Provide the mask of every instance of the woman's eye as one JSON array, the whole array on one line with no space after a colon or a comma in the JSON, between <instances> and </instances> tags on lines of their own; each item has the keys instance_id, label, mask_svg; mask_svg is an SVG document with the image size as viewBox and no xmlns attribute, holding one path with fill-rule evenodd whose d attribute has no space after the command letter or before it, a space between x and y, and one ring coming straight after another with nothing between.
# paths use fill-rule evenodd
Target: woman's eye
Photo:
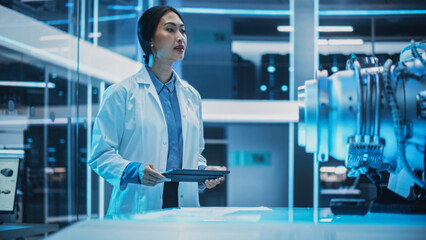
<instances>
[{"instance_id":1,"label":"woman's eye","mask_svg":"<svg viewBox=\"0 0 426 240\"><path fill-rule=\"evenodd\" d=\"M171 28L167 28L166 31L171 32L173 32L175 30Z\"/></svg>"},{"instance_id":2,"label":"woman's eye","mask_svg":"<svg viewBox=\"0 0 426 240\"><path fill-rule=\"evenodd\" d=\"M187 31L183 29L182 28L181 33L185 34L186 32Z\"/></svg>"}]
</instances>

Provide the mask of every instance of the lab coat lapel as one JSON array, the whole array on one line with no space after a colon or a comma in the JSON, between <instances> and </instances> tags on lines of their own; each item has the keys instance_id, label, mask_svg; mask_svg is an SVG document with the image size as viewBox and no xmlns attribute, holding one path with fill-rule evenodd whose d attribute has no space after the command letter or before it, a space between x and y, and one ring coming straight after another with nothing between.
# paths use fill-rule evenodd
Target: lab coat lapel
<instances>
[{"instance_id":1,"label":"lab coat lapel","mask_svg":"<svg viewBox=\"0 0 426 240\"><path fill-rule=\"evenodd\" d=\"M148 94L152 96L155 100L161 112L165 126L166 125L167 128L167 126L164 113L162 107L159 97L157 93L154 85L151 78L150 78L149 74L146 69L146 67L142 67L142 68L140 71L137 79L138 83L146 84L148 88Z\"/></svg>"},{"instance_id":2,"label":"lab coat lapel","mask_svg":"<svg viewBox=\"0 0 426 240\"><path fill-rule=\"evenodd\" d=\"M188 99L186 99L186 94L187 88L182 85L182 81L176 73L175 72L176 79L177 77L175 86L181 114L182 130L183 147L182 145L183 152L182 161L182 167L187 169L186 164L186 160L190 156L187 156L187 151L185 151L188 138L187 133L188 120L187 116L188 106Z\"/></svg>"}]
</instances>

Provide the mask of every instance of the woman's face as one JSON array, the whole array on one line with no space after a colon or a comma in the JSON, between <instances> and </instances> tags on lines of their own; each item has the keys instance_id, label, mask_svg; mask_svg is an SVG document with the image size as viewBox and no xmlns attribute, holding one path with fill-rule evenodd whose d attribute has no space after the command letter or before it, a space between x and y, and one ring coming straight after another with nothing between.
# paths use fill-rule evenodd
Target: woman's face
<instances>
[{"instance_id":1,"label":"woman's face","mask_svg":"<svg viewBox=\"0 0 426 240\"><path fill-rule=\"evenodd\" d=\"M157 28L153 38L151 41L151 46L154 57L154 59L157 59L173 61L182 60L186 49L187 39L185 31L185 27L182 21L176 13L170 11L163 16L160 21Z\"/></svg>"}]
</instances>

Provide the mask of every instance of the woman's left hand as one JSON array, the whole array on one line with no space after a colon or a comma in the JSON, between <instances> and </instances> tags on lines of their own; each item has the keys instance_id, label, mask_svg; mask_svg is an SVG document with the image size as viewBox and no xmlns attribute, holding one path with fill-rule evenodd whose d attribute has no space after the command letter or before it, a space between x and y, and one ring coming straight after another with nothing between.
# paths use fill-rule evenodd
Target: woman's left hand
<instances>
[{"instance_id":1,"label":"woman's left hand","mask_svg":"<svg viewBox=\"0 0 426 240\"><path fill-rule=\"evenodd\" d=\"M203 184L207 187L205 188L211 189L213 188L224 181L225 178L223 177L219 177L221 178L211 179L207 179ZM204 169L207 170L227 170L227 168L226 167L214 166L208 166Z\"/></svg>"}]
</instances>

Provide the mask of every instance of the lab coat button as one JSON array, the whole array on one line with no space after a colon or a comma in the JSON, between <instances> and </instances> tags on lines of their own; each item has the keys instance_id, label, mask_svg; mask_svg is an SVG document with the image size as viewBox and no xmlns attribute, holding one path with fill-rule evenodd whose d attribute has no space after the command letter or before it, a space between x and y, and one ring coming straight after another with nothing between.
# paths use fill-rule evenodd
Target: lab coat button
<instances>
[{"instance_id":1,"label":"lab coat button","mask_svg":"<svg viewBox=\"0 0 426 240\"><path fill-rule=\"evenodd\" d=\"M180 195L181 198L183 198L183 195Z\"/></svg>"},{"instance_id":2,"label":"lab coat button","mask_svg":"<svg viewBox=\"0 0 426 240\"><path fill-rule=\"evenodd\" d=\"M168 143L165 141L163 141L163 145L166 145Z\"/></svg>"}]
</instances>

